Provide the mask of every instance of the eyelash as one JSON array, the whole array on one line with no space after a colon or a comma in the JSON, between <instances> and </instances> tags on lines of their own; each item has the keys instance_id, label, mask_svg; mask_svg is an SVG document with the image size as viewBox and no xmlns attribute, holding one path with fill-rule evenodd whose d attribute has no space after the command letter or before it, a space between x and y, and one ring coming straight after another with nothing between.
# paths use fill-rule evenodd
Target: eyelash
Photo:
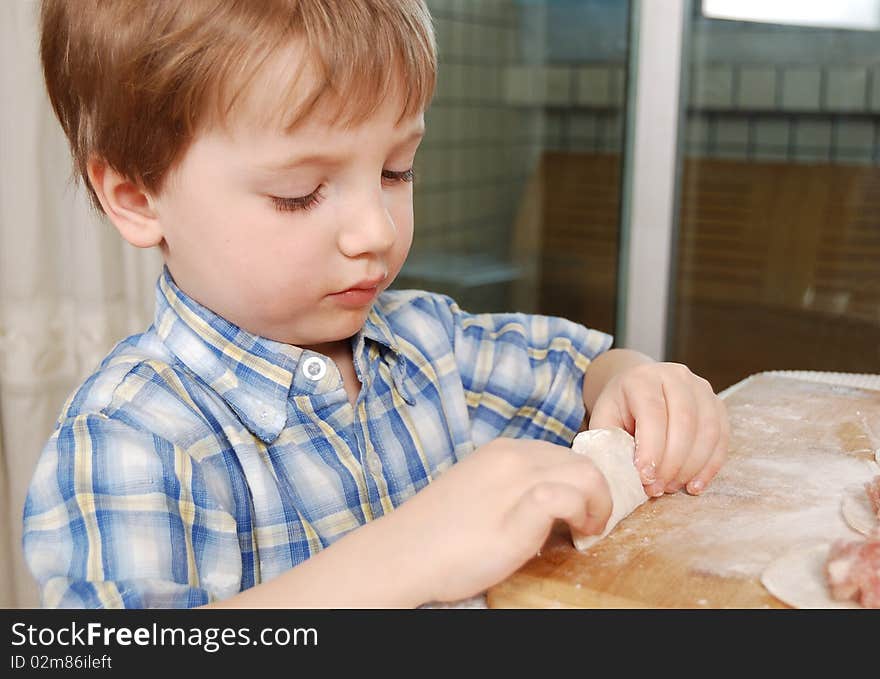
<instances>
[{"instance_id":1,"label":"eyelash","mask_svg":"<svg viewBox=\"0 0 880 679\"><path fill-rule=\"evenodd\" d=\"M323 198L321 191L323 185L307 196L291 198L284 197L270 196L277 210L283 212L306 211L310 210L317 206ZM413 168L402 172L382 171L382 180L396 184L402 182L413 182L415 177Z\"/></svg>"}]
</instances>

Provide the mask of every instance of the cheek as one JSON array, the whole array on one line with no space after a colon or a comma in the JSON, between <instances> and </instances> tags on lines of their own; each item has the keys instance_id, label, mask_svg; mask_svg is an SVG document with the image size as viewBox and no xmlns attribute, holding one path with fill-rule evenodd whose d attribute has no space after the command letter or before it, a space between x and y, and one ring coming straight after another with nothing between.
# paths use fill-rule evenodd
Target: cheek
<instances>
[{"instance_id":1,"label":"cheek","mask_svg":"<svg viewBox=\"0 0 880 679\"><path fill-rule=\"evenodd\" d=\"M411 218L402 225L396 221L397 232L394 245L386 260L389 275L392 280L401 270L409 252L413 238L413 223Z\"/></svg>"},{"instance_id":2,"label":"cheek","mask_svg":"<svg viewBox=\"0 0 880 679\"><path fill-rule=\"evenodd\" d=\"M338 255L332 236L333 232L329 225L313 219L306 221L284 221L287 217L282 214L281 229L271 229L272 236L258 246L261 252L255 264L260 270L265 271L262 275L274 280L278 290L283 291L286 295L308 297L317 291L322 291L326 287L328 278L333 278L333 263Z\"/></svg>"},{"instance_id":3,"label":"cheek","mask_svg":"<svg viewBox=\"0 0 880 679\"><path fill-rule=\"evenodd\" d=\"M249 259L253 246L248 228L242 228L242 224L249 224L248 215L234 198L220 200L193 192L188 200L177 206L175 213L171 215L168 236L169 247L180 256L192 257L210 266L235 266L238 261Z\"/></svg>"},{"instance_id":4,"label":"cheek","mask_svg":"<svg viewBox=\"0 0 880 679\"><path fill-rule=\"evenodd\" d=\"M408 251L413 239L414 223L412 201L411 196L408 201L394 207L392 211L392 218L394 221L396 229L396 240L394 248L395 254L402 249L405 255Z\"/></svg>"},{"instance_id":5,"label":"cheek","mask_svg":"<svg viewBox=\"0 0 880 679\"><path fill-rule=\"evenodd\" d=\"M330 232L319 219L306 215L279 212L272 208L251 202L246 209L227 214L217 233L225 240L226 257L252 269L252 273L255 277L287 283L296 279L308 281L326 260L329 245L324 234Z\"/></svg>"}]
</instances>

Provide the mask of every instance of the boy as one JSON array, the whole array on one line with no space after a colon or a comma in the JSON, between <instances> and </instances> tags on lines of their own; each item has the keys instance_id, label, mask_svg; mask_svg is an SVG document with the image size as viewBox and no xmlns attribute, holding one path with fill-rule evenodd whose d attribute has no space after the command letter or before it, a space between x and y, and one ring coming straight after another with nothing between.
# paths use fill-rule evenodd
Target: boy
<instances>
[{"instance_id":1,"label":"boy","mask_svg":"<svg viewBox=\"0 0 880 679\"><path fill-rule=\"evenodd\" d=\"M723 463L727 446L727 415L708 383L676 364L659 364L636 352L610 348L611 337L561 319L519 314L469 315L444 296L414 291L386 291L404 262L412 237L412 167L434 85L436 60L430 18L422 0L126 1L43 1L41 51L48 90L92 199L130 244L161 249L166 266L158 282L155 322L145 333L122 341L68 401L37 466L26 503L24 549L46 607L411 606L470 597L509 575L537 551L557 518L583 534L601 533L612 506L606 481L591 463L567 449L586 412L592 427L621 426L636 434L637 463L649 494L704 489Z\"/></svg>"}]
</instances>

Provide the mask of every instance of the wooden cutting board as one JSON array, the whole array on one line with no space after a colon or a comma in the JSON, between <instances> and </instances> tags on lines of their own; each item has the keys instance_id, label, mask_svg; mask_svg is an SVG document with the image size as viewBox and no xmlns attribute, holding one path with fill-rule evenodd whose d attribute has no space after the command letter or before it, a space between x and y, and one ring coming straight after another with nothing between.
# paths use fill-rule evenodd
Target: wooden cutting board
<instances>
[{"instance_id":1,"label":"wooden cutting board","mask_svg":"<svg viewBox=\"0 0 880 679\"><path fill-rule=\"evenodd\" d=\"M490 608L612 607L617 608L785 608L760 585L760 572L771 561L796 546L840 537L857 538L839 514L843 490L864 483L877 473L875 455L880 446L880 391L864 390L759 373L745 381L725 397L731 424L730 454L725 465L701 497L681 492L650 500L621 522L605 539L584 554L574 549L567 527L559 523L539 554L513 575L486 592Z\"/></svg>"}]
</instances>

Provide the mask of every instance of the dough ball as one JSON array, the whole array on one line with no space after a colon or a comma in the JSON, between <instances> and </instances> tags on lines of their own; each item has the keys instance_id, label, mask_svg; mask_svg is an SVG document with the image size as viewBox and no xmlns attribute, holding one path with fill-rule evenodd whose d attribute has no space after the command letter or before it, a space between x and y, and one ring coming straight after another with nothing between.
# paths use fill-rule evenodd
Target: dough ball
<instances>
[{"instance_id":1,"label":"dough ball","mask_svg":"<svg viewBox=\"0 0 880 679\"><path fill-rule=\"evenodd\" d=\"M579 551L586 551L613 530L619 522L631 513L648 499L634 464L635 442L632 436L622 428L587 430L577 435L572 444L572 450L589 458L601 472L609 485L613 506L612 512L604 531L599 535L588 536L572 534L573 543Z\"/></svg>"}]
</instances>

